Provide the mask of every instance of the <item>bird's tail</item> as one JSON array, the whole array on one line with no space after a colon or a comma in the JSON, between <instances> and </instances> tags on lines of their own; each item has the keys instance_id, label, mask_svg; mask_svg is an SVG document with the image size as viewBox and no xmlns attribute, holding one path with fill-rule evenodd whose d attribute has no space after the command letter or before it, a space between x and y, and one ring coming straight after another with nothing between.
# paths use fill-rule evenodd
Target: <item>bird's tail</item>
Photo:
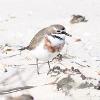
<instances>
[{"instance_id":1,"label":"bird's tail","mask_svg":"<svg viewBox=\"0 0 100 100\"><path fill-rule=\"evenodd\" d=\"M22 51L26 49L28 49L28 45L27 47L23 47L19 49L18 50Z\"/></svg>"}]
</instances>

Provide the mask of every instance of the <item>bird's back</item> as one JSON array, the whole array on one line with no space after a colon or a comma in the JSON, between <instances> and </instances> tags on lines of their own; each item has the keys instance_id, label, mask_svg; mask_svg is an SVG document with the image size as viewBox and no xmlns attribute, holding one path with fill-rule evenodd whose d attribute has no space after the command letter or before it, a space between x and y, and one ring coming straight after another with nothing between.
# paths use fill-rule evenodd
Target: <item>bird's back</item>
<instances>
[{"instance_id":1,"label":"bird's back","mask_svg":"<svg viewBox=\"0 0 100 100\"><path fill-rule=\"evenodd\" d=\"M28 50L32 50L32 49L36 48L36 45L37 47L42 40L43 40L45 34L45 30L48 28L43 28L45 29L40 30L33 38L30 43L27 47Z\"/></svg>"}]
</instances>

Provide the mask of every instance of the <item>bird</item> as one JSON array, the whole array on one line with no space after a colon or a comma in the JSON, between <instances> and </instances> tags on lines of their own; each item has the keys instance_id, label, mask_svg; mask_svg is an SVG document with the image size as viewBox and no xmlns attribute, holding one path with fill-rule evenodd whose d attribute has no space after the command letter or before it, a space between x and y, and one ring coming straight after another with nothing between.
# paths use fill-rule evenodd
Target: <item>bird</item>
<instances>
[{"instance_id":1,"label":"bird","mask_svg":"<svg viewBox=\"0 0 100 100\"><path fill-rule=\"evenodd\" d=\"M48 62L49 70L50 68L50 60L51 60L58 55L63 48L65 43L65 36L73 37L72 36L72 35L66 32L66 28L62 25L58 24L53 24L55 25L51 25L47 27L42 29L38 32L36 34L31 41L28 46L24 47L18 50L22 51L26 49L32 52L33 57L37 58L36 59L37 68L37 72L39 75L38 60L46 61Z\"/></svg>"},{"instance_id":2,"label":"bird","mask_svg":"<svg viewBox=\"0 0 100 100\"><path fill-rule=\"evenodd\" d=\"M28 94L23 94L21 95L16 97L8 96L7 95L6 100L34 100L34 97Z\"/></svg>"}]
</instances>

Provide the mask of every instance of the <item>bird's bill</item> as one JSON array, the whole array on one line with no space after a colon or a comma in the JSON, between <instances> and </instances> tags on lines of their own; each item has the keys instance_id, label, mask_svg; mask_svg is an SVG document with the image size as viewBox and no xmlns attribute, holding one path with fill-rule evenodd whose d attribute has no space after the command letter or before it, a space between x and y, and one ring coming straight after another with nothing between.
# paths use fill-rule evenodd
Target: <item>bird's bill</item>
<instances>
[{"instance_id":1,"label":"bird's bill","mask_svg":"<svg viewBox=\"0 0 100 100\"><path fill-rule=\"evenodd\" d=\"M68 33L64 34L70 37L72 37L72 35Z\"/></svg>"},{"instance_id":2,"label":"bird's bill","mask_svg":"<svg viewBox=\"0 0 100 100\"><path fill-rule=\"evenodd\" d=\"M67 33L64 31L61 33L64 34L67 36L72 37L72 35L68 33Z\"/></svg>"}]
</instances>

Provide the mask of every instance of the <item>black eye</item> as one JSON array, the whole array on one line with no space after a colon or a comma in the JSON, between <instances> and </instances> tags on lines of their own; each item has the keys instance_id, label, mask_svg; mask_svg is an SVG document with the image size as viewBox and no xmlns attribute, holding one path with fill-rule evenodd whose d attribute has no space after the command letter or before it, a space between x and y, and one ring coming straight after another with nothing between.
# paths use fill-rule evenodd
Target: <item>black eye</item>
<instances>
[{"instance_id":1,"label":"black eye","mask_svg":"<svg viewBox=\"0 0 100 100\"><path fill-rule=\"evenodd\" d=\"M57 30L58 34L60 31L61 30Z\"/></svg>"},{"instance_id":2,"label":"black eye","mask_svg":"<svg viewBox=\"0 0 100 100\"><path fill-rule=\"evenodd\" d=\"M63 30L65 30L64 26L62 29Z\"/></svg>"}]
</instances>

